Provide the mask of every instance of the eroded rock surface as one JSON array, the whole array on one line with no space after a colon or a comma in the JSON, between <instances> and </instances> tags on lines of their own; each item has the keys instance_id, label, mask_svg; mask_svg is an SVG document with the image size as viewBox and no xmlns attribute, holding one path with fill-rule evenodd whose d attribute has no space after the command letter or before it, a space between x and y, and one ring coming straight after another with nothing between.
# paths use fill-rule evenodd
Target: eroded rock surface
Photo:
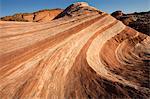
<instances>
[{"instance_id":1,"label":"eroded rock surface","mask_svg":"<svg viewBox=\"0 0 150 99\"><path fill-rule=\"evenodd\" d=\"M76 3L75 3L66 8L66 9L57 16L54 18L56 19L64 17L76 17L81 15L85 15L94 13L98 14L99 12L99 14L103 12L99 10L91 6L90 6L85 2L78 2Z\"/></svg>"},{"instance_id":2,"label":"eroded rock surface","mask_svg":"<svg viewBox=\"0 0 150 99\"><path fill-rule=\"evenodd\" d=\"M6 22L0 21L0 98L3 99L50 99L100 99L102 98L109 99L124 99L128 98L135 99L148 99L150 92L149 80L150 60L150 37L124 25L123 23L117 20L110 15L104 12L98 13L89 12L88 14L83 14L78 16L70 17L64 17L54 20L50 22L36 23L32 22ZM92 8L89 6L85 5L81 10L85 8ZM80 12L80 8L78 11Z\"/></svg>"}]
</instances>

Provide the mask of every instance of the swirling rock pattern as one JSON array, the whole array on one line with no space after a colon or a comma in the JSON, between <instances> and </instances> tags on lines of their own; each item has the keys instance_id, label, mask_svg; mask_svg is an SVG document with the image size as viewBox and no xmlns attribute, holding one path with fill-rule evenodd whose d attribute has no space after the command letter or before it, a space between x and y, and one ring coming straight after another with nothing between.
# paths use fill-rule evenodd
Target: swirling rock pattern
<instances>
[{"instance_id":1,"label":"swirling rock pattern","mask_svg":"<svg viewBox=\"0 0 150 99\"><path fill-rule=\"evenodd\" d=\"M126 26L121 22L117 20L109 15L105 13L92 13L90 14L82 15L69 18L64 17L50 22L37 23L13 22L0 22L0 98L3 99L86 99L90 98L94 99L107 98L105 99L117 98L135 98L140 99L149 97L150 89L149 83L150 49L150 37L144 34L138 32Z\"/></svg>"}]
</instances>

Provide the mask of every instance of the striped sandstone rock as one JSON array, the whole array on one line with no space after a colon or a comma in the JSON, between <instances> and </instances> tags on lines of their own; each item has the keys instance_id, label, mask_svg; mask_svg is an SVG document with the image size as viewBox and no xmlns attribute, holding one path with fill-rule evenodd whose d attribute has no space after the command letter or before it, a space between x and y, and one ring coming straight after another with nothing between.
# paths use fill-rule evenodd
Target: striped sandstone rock
<instances>
[{"instance_id":1,"label":"striped sandstone rock","mask_svg":"<svg viewBox=\"0 0 150 99\"><path fill-rule=\"evenodd\" d=\"M98 99L103 98L107 99L138 98L136 99L148 98L150 90L149 87L149 77L150 55L150 37L141 33L140 33L133 29L126 26L121 22L117 20L110 15L103 12L99 13L95 12L96 13L91 13L68 17L62 17L58 19L54 20L50 22L34 23L30 22L0 22L0 98L3 99L91 99ZM91 7L86 5L86 9ZM96 11L100 12L99 10Z\"/></svg>"}]
</instances>

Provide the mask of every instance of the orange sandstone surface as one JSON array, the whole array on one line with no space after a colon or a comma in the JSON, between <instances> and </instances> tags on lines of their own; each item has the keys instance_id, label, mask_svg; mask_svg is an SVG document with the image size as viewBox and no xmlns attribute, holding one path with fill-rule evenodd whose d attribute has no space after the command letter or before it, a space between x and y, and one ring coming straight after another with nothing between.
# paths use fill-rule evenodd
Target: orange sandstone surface
<instances>
[{"instance_id":1,"label":"orange sandstone surface","mask_svg":"<svg viewBox=\"0 0 150 99\"><path fill-rule=\"evenodd\" d=\"M117 20L110 15L95 8L90 6L86 3L81 2L73 4L66 9L52 21L48 22L35 23L33 22L18 22L0 21L0 99L102 99L148 99L150 96L149 75L150 65L150 37L133 29L126 26L121 22Z\"/></svg>"}]
</instances>

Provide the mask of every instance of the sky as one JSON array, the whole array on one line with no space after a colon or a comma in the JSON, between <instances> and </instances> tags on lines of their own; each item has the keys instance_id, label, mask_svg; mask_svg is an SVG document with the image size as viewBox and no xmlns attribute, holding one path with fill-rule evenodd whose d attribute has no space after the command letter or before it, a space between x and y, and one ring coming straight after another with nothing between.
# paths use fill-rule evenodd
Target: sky
<instances>
[{"instance_id":1,"label":"sky","mask_svg":"<svg viewBox=\"0 0 150 99\"><path fill-rule=\"evenodd\" d=\"M117 10L121 10L126 13L139 12L146 11L150 11L150 0L0 0L0 17L5 16L12 15L16 13L33 12L44 9L61 8L65 8L71 4L77 2L85 2L89 3L89 5L93 6L105 12L110 13L111 13Z\"/></svg>"}]
</instances>

